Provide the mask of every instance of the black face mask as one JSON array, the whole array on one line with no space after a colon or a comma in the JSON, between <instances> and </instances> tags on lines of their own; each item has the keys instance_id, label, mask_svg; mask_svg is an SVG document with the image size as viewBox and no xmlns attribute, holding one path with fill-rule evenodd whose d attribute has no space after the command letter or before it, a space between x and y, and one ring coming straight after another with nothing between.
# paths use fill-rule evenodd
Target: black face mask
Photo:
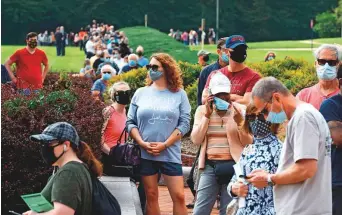
<instances>
[{"instance_id":1,"label":"black face mask","mask_svg":"<svg viewBox=\"0 0 342 215\"><path fill-rule=\"evenodd\" d=\"M139 57L143 56L143 52L137 52L137 54Z\"/></svg>"},{"instance_id":2,"label":"black face mask","mask_svg":"<svg viewBox=\"0 0 342 215\"><path fill-rule=\"evenodd\" d=\"M36 48L37 46L37 41L35 40L31 40L33 41L28 41L28 43L27 43L30 48Z\"/></svg>"},{"instance_id":3,"label":"black face mask","mask_svg":"<svg viewBox=\"0 0 342 215\"><path fill-rule=\"evenodd\" d=\"M247 51L246 53L247 47L244 45L240 45L233 49L234 51L230 53L230 58L234 61L240 63L244 62L247 57Z\"/></svg>"},{"instance_id":4,"label":"black face mask","mask_svg":"<svg viewBox=\"0 0 342 215\"><path fill-rule=\"evenodd\" d=\"M271 132L270 128L271 124L270 122L257 119L254 121L250 122L250 128L254 136L258 137L262 137L266 136Z\"/></svg>"},{"instance_id":5,"label":"black face mask","mask_svg":"<svg viewBox=\"0 0 342 215\"><path fill-rule=\"evenodd\" d=\"M117 102L119 104L125 105L129 104L130 96L130 92L129 90L127 91L117 91L114 96L113 100Z\"/></svg>"},{"instance_id":6,"label":"black face mask","mask_svg":"<svg viewBox=\"0 0 342 215\"><path fill-rule=\"evenodd\" d=\"M65 151L65 149L57 158L54 153L54 148L64 143L58 143L60 144L50 147L51 143L50 142L48 143L44 143L41 149L41 155L44 160L45 161L47 165L51 166L52 165L56 162L64 155Z\"/></svg>"}]
</instances>

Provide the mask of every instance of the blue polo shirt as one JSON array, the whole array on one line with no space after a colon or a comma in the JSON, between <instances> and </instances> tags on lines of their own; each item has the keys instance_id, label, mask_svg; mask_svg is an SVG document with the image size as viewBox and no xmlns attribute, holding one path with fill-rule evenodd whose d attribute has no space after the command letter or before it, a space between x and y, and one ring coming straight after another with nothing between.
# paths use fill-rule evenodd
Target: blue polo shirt
<instances>
[{"instance_id":1,"label":"blue polo shirt","mask_svg":"<svg viewBox=\"0 0 342 215\"><path fill-rule=\"evenodd\" d=\"M320 111L326 120L327 122L332 121L342 121L342 95L338 94L328 99L323 102L320 108ZM342 147L337 147L333 144L331 148L332 170L332 185L335 186L342 186Z\"/></svg>"}]
</instances>

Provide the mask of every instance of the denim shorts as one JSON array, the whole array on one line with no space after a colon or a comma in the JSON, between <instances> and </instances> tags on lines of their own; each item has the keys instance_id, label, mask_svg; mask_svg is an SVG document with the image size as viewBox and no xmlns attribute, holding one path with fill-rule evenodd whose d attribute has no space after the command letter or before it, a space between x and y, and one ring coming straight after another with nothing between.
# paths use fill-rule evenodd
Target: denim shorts
<instances>
[{"instance_id":1,"label":"denim shorts","mask_svg":"<svg viewBox=\"0 0 342 215\"><path fill-rule=\"evenodd\" d=\"M145 159L141 159L140 168L140 174L143 176L150 176L159 173L170 176L182 176L183 174L182 170L182 166L181 164L169 162L155 161Z\"/></svg>"}]
</instances>

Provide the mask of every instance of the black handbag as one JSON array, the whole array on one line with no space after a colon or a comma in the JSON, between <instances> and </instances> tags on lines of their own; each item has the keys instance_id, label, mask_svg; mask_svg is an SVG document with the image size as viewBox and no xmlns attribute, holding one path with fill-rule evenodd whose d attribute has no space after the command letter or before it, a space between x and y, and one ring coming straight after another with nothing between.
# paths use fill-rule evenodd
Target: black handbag
<instances>
[{"instance_id":1,"label":"black handbag","mask_svg":"<svg viewBox=\"0 0 342 215\"><path fill-rule=\"evenodd\" d=\"M110 155L112 162L112 164L119 166L136 166L140 164L141 158L141 153L140 146L132 141L132 139L127 140L127 133L126 127L122 132L117 142L117 145L111 148ZM125 135L125 142L121 144L121 140L123 135Z\"/></svg>"},{"instance_id":2,"label":"black handbag","mask_svg":"<svg viewBox=\"0 0 342 215\"><path fill-rule=\"evenodd\" d=\"M210 161L209 164L211 166L214 168L214 171L218 184L222 185L223 184L229 184L229 183L235 172L234 171L233 165L235 165L235 161L234 160L230 160L228 161Z\"/></svg>"}]
</instances>

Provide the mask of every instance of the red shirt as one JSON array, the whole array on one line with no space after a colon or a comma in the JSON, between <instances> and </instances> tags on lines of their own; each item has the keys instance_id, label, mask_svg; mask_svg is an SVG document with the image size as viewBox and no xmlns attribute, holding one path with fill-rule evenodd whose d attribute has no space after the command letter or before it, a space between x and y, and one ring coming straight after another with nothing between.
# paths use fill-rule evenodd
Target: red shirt
<instances>
[{"instance_id":1,"label":"red shirt","mask_svg":"<svg viewBox=\"0 0 342 215\"><path fill-rule=\"evenodd\" d=\"M126 123L125 125L127 119L126 114L123 114L119 113L114 110L114 111L111 116L106 127L103 136L104 134L104 142L111 148L116 145L117 145L117 141L119 140L120 136L126 125ZM121 139L121 143L124 143L125 138L124 134Z\"/></svg>"},{"instance_id":2,"label":"red shirt","mask_svg":"<svg viewBox=\"0 0 342 215\"><path fill-rule=\"evenodd\" d=\"M42 78L42 64L46 65L48 64L48 60L46 56L45 52L37 48L36 48L35 52L31 54L25 46L25 48L17 50L10 58L16 65L17 70L16 75L18 80L17 84L17 88L21 89L25 89L29 88L33 90L37 89L41 89L43 87Z\"/></svg>"},{"instance_id":3,"label":"red shirt","mask_svg":"<svg viewBox=\"0 0 342 215\"><path fill-rule=\"evenodd\" d=\"M333 96L338 94L340 91L341 90L337 88L336 90L328 95L324 95L321 91L319 85L320 84L317 84L311 87L307 88L306 88L300 91L296 96L298 98L302 101L303 101L312 105L318 110L319 110L321 105L323 101Z\"/></svg>"},{"instance_id":4,"label":"red shirt","mask_svg":"<svg viewBox=\"0 0 342 215\"><path fill-rule=\"evenodd\" d=\"M242 96L247 92L251 92L253 88L256 83L261 77L258 73L247 67L240 71L236 72L231 72L228 70L228 66L221 68L221 69L211 73L207 80L205 87L206 88L208 88L211 78L218 71L222 73L228 77L232 85L231 88L231 94L236 94Z\"/></svg>"}]
</instances>

